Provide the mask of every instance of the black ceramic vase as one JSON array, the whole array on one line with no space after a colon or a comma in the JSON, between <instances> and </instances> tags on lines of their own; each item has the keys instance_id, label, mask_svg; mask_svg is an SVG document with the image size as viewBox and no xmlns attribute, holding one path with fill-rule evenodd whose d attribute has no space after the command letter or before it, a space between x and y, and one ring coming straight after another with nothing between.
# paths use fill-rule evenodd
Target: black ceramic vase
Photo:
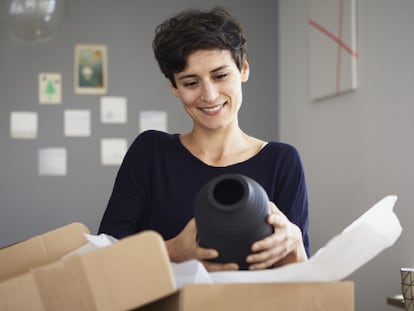
<instances>
[{"instance_id":1,"label":"black ceramic vase","mask_svg":"<svg viewBox=\"0 0 414 311\"><path fill-rule=\"evenodd\" d=\"M247 256L252 253L251 246L253 242L260 240L273 233L273 227L267 223L266 219L269 213L269 200L267 194L260 184L247 176L236 174L224 174L212 179L203 186L197 194L195 204L195 219L197 227L197 237L200 247L217 249L219 256L211 261L225 263L234 262L238 264L240 270L244 270L248 269Z\"/></svg>"}]
</instances>

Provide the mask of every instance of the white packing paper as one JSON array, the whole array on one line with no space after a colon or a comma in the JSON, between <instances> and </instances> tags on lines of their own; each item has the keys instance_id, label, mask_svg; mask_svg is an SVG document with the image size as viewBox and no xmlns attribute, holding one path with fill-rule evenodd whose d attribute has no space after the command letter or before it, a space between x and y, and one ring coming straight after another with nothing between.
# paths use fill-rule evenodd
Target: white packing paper
<instances>
[{"instance_id":1,"label":"white packing paper","mask_svg":"<svg viewBox=\"0 0 414 311\"><path fill-rule=\"evenodd\" d=\"M302 282L339 281L344 279L361 267L387 248L393 245L400 235L402 230L399 220L393 211L397 196L386 196L331 240L306 262L287 265L282 268L254 271L207 272L204 266L198 260L191 260L181 263L172 263L171 265L177 288L180 288L187 284L234 283L266 283L289 282ZM83 252L110 245L117 240L112 237L102 234L98 236L86 235L90 242L76 252Z\"/></svg>"},{"instance_id":2,"label":"white packing paper","mask_svg":"<svg viewBox=\"0 0 414 311\"><path fill-rule=\"evenodd\" d=\"M77 254L83 254L96 249L106 247L111 245L118 241L118 240L111 236L103 233L96 235L86 234L87 233L84 234L88 241L89 242L64 256L65 257L66 257Z\"/></svg>"},{"instance_id":3,"label":"white packing paper","mask_svg":"<svg viewBox=\"0 0 414 311\"><path fill-rule=\"evenodd\" d=\"M209 274L203 265L199 261L195 260L190 260L183 263L172 263L172 269L176 284L177 288L180 288L187 284L200 283L213 283L213 281Z\"/></svg>"},{"instance_id":4,"label":"white packing paper","mask_svg":"<svg viewBox=\"0 0 414 311\"><path fill-rule=\"evenodd\" d=\"M256 271L213 272L209 274L214 282L219 283L235 282L239 283L270 282L275 282L336 281L343 280L358 269L376 256L385 249L393 245L400 235L402 230L399 220L393 211L393 207L398 197L392 195L384 198L375 205L350 225L340 234L331 239L328 243L306 262L288 265L277 269Z\"/></svg>"},{"instance_id":5,"label":"white packing paper","mask_svg":"<svg viewBox=\"0 0 414 311\"><path fill-rule=\"evenodd\" d=\"M332 239L306 262L287 265L281 268L256 271L207 272L202 264L198 262L196 268L194 262L188 262L180 263L181 267L173 269L177 284L181 287L186 284L195 283L259 283L337 281L342 280L372 259L385 249L393 245L403 231L398 219L392 210L398 196L387 196L376 204L339 234ZM197 275L204 275L203 278L190 278L186 275L191 271L197 271ZM209 278L205 277L208 273Z\"/></svg>"}]
</instances>

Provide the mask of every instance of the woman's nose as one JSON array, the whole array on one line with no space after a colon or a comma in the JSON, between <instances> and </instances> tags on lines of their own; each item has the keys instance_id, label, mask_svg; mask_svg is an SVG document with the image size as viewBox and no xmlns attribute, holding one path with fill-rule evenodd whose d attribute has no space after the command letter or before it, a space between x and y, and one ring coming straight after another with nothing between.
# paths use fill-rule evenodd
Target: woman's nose
<instances>
[{"instance_id":1,"label":"woman's nose","mask_svg":"<svg viewBox=\"0 0 414 311\"><path fill-rule=\"evenodd\" d=\"M207 102L213 102L218 96L218 92L214 86L210 83L205 83L203 86L202 92L201 95L201 100Z\"/></svg>"}]
</instances>

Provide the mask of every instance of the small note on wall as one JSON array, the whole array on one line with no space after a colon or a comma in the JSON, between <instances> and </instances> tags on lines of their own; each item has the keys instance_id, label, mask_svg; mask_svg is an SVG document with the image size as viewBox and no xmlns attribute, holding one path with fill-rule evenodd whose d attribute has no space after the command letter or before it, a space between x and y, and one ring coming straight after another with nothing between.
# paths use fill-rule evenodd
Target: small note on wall
<instances>
[{"instance_id":1,"label":"small note on wall","mask_svg":"<svg viewBox=\"0 0 414 311\"><path fill-rule=\"evenodd\" d=\"M70 137L87 137L91 135L91 112L88 110L64 110L64 132L65 136Z\"/></svg>"},{"instance_id":2,"label":"small note on wall","mask_svg":"<svg viewBox=\"0 0 414 311\"><path fill-rule=\"evenodd\" d=\"M13 111L10 115L10 134L11 138L18 139L33 139L37 138L38 126L38 115L36 112L20 111Z\"/></svg>"},{"instance_id":3,"label":"small note on wall","mask_svg":"<svg viewBox=\"0 0 414 311\"><path fill-rule=\"evenodd\" d=\"M100 104L101 120L102 123L113 123L111 124L120 123L127 123L127 99L124 97L107 96L103 96L100 100Z\"/></svg>"},{"instance_id":4,"label":"small note on wall","mask_svg":"<svg viewBox=\"0 0 414 311\"><path fill-rule=\"evenodd\" d=\"M166 111L153 111L149 110L151 111L141 111L139 115L140 132L143 132L147 130L157 130L167 132L168 128L167 127L167 120L168 116Z\"/></svg>"},{"instance_id":5,"label":"small note on wall","mask_svg":"<svg viewBox=\"0 0 414 311\"><path fill-rule=\"evenodd\" d=\"M39 175L48 176L65 176L67 173L67 152L65 148L43 148L39 149L38 158L38 171Z\"/></svg>"},{"instance_id":6,"label":"small note on wall","mask_svg":"<svg viewBox=\"0 0 414 311\"><path fill-rule=\"evenodd\" d=\"M128 147L128 143L126 139L116 138L106 138L101 140L101 164L106 166L111 165L119 165L121 164L126 153Z\"/></svg>"},{"instance_id":7,"label":"small note on wall","mask_svg":"<svg viewBox=\"0 0 414 311\"><path fill-rule=\"evenodd\" d=\"M60 73L40 73L38 77L39 93L39 104L60 104L62 100L62 81Z\"/></svg>"}]
</instances>

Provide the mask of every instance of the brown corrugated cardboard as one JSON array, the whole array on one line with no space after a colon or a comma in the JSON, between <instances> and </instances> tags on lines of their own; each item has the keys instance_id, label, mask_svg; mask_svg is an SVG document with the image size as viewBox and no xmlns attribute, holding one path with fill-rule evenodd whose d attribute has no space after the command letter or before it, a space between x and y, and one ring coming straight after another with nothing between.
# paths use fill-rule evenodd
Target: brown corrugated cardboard
<instances>
[{"instance_id":1,"label":"brown corrugated cardboard","mask_svg":"<svg viewBox=\"0 0 414 311\"><path fill-rule=\"evenodd\" d=\"M136 310L145 311L152 310L191 311L224 310L228 311L275 310L323 311L327 310L354 311L354 286L352 282L239 284L197 284L187 285L177 292L167 251L160 235L150 230L121 240L107 247L80 254L73 254L56 261L61 256L73 251L74 244L64 250L60 248L60 242L70 239L68 232L64 234L59 233L30 245L39 245L43 248L40 253L48 256L35 256L36 264L24 260L19 263L16 271L31 270L0 282L0 311L21 310L47 311L52 310L104 311L108 310ZM0 250L0 259L6 258L11 262L10 248ZM56 256L49 255L52 248L60 251L52 251ZM40 262L54 261L42 266ZM9 247L23 247L20 243ZM32 243L32 239L21 243ZM83 230L82 224L76 231ZM1 253L7 249L7 255ZM37 257L41 257L43 261L39 261Z\"/></svg>"},{"instance_id":2,"label":"brown corrugated cardboard","mask_svg":"<svg viewBox=\"0 0 414 311\"><path fill-rule=\"evenodd\" d=\"M170 296L138 309L140 311L191 311L195 310L200 311L245 311L258 310L262 311L271 310L308 311L354 311L354 286L353 282L349 281L345 282L290 283L244 284L200 284L186 285L178 292Z\"/></svg>"},{"instance_id":3,"label":"brown corrugated cardboard","mask_svg":"<svg viewBox=\"0 0 414 311\"><path fill-rule=\"evenodd\" d=\"M45 310L39 293L35 282L33 276L29 273L25 273L25 274L12 278L0 283L0 310L9 311L20 310L41 311Z\"/></svg>"},{"instance_id":4,"label":"brown corrugated cardboard","mask_svg":"<svg viewBox=\"0 0 414 311\"><path fill-rule=\"evenodd\" d=\"M124 239L112 245L82 254L74 254L47 265L35 268L23 275L0 283L0 310L8 310L31 309L32 303L37 304L41 301L41 308L36 310L76 310L81 311L108 310L129 310L154 301L176 292L176 287L166 248L160 235L151 231L147 231ZM16 290L20 286L26 289L23 291ZM9 295L10 291L14 291L14 295ZM23 305L27 308L19 308Z\"/></svg>"},{"instance_id":5,"label":"brown corrugated cardboard","mask_svg":"<svg viewBox=\"0 0 414 311\"><path fill-rule=\"evenodd\" d=\"M2 265L0 268L0 281L27 272L32 268L41 266L52 262L58 260L66 254L78 248L87 243L84 233L89 233L88 227L80 223L72 223L40 235L0 249L0 261Z\"/></svg>"},{"instance_id":6,"label":"brown corrugated cardboard","mask_svg":"<svg viewBox=\"0 0 414 311\"><path fill-rule=\"evenodd\" d=\"M176 289L168 255L161 237L154 232L148 231L124 239L108 247L99 249L80 255L71 256L53 265L33 270L34 277L37 283L42 299L47 306L47 310L127 310L142 305L173 293ZM62 279L67 281L62 285Z\"/></svg>"}]
</instances>

